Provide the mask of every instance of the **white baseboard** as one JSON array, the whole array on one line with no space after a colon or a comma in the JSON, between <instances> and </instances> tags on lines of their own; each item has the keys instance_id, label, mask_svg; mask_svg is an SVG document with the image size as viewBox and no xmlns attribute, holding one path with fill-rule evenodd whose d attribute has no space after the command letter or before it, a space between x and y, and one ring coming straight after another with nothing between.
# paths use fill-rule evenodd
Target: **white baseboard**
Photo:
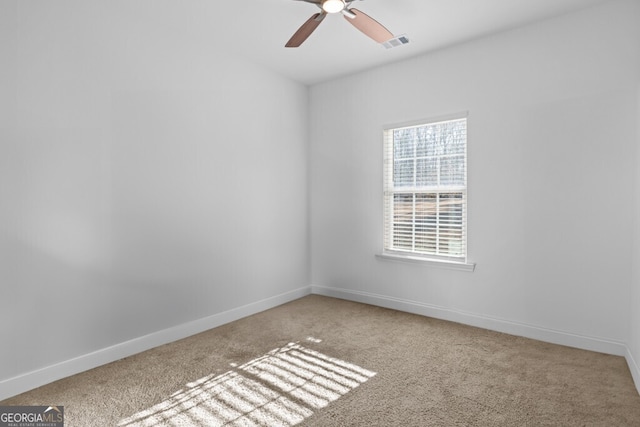
<instances>
[{"instance_id":1,"label":"white baseboard","mask_svg":"<svg viewBox=\"0 0 640 427\"><path fill-rule=\"evenodd\" d=\"M312 285L311 290L313 294L321 295L378 306L455 322L546 342L619 356L623 356L626 360L637 390L640 394L640 367L625 343L574 334L501 319L488 317L418 302L378 294Z\"/></svg>"},{"instance_id":2,"label":"white baseboard","mask_svg":"<svg viewBox=\"0 0 640 427\"><path fill-rule=\"evenodd\" d=\"M312 293L332 297L378 306L454 322L472 326L560 345L620 356L625 356L629 353L625 343L574 334L496 318L474 314L419 302L377 294L322 286L312 285Z\"/></svg>"},{"instance_id":3,"label":"white baseboard","mask_svg":"<svg viewBox=\"0 0 640 427\"><path fill-rule=\"evenodd\" d=\"M627 351L625 356L628 366L637 389L640 394L640 368L637 363L632 354L630 349L627 348Z\"/></svg>"},{"instance_id":4,"label":"white baseboard","mask_svg":"<svg viewBox=\"0 0 640 427\"><path fill-rule=\"evenodd\" d=\"M640 393L640 368L625 343L578 335L500 319L483 316L423 303L376 294L321 286L312 285L301 288L200 319L137 338L53 365L12 378L0 381L0 400L5 399L49 383L132 355L165 344L205 331L303 297L311 293L398 310L524 337L561 345L625 357L637 388Z\"/></svg>"},{"instance_id":5,"label":"white baseboard","mask_svg":"<svg viewBox=\"0 0 640 427\"><path fill-rule=\"evenodd\" d=\"M0 381L0 400L8 398L63 378L136 354L140 352L184 338L266 310L310 294L311 290L310 285L301 288L219 313L200 319L143 336L106 348L11 378Z\"/></svg>"}]
</instances>

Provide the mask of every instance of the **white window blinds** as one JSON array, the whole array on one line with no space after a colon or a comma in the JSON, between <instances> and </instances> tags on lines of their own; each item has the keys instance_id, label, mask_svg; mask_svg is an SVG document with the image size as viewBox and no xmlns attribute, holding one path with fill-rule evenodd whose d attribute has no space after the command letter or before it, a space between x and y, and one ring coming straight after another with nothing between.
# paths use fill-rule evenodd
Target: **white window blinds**
<instances>
[{"instance_id":1,"label":"white window blinds","mask_svg":"<svg viewBox=\"0 0 640 427\"><path fill-rule=\"evenodd\" d=\"M414 126L389 129L384 130L384 252L404 253L445 260L466 261L466 202L467 198L466 165L467 125L466 117L452 120L435 122Z\"/></svg>"}]
</instances>

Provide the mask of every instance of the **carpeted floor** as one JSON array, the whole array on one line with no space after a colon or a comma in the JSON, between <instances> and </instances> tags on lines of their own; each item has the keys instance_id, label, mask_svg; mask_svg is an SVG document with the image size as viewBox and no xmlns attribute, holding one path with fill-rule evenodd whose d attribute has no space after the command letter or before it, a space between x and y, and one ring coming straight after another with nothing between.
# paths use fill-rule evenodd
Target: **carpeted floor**
<instances>
[{"instance_id":1,"label":"carpeted floor","mask_svg":"<svg viewBox=\"0 0 640 427\"><path fill-rule=\"evenodd\" d=\"M0 405L63 405L66 427L119 426L293 426L640 426L640 400L624 358L559 346L391 310L319 296L310 296L177 342L154 349L48 385L4 401Z\"/></svg>"}]
</instances>

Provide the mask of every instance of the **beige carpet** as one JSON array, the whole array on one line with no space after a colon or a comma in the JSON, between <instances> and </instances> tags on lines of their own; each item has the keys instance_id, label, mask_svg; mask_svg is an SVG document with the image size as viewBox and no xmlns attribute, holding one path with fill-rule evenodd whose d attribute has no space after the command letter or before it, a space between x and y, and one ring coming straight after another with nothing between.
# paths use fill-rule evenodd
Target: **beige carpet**
<instances>
[{"instance_id":1,"label":"beige carpet","mask_svg":"<svg viewBox=\"0 0 640 427\"><path fill-rule=\"evenodd\" d=\"M1 405L64 405L67 427L103 426L293 426L640 426L640 400L624 358L568 348L391 310L319 296L310 296L174 343L160 347L48 385L4 401Z\"/></svg>"}]
</instances>

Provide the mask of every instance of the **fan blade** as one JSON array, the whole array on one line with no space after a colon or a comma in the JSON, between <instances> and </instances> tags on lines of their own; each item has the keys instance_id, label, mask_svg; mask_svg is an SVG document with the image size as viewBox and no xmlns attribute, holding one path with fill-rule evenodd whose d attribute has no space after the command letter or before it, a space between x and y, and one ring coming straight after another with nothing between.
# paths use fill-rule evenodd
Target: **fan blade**
<instances>
[{"instance_id":1,"label":"fan blade","mask_svg":"<svg viewBox=\"0 0 640 427\"><path fill-rule=\"evenodd\" d=\"M345 19L351 23L355 27L363 33L377 42L382 43L394 37L392 33L381 24L374 19L357 9L352 8L348 11L355 15L354 19L345 15Z\"/></svg>"},{"instance_id":2,"label":"fan blade","mask_svg":"<svg viewBox=\"0 0 640 427\"><path fill-rule=\"evenodd\" d=\"M299 47L312 33L324 19L326 15L325 13L316 13L303 24L296 32L286 44L285 47Z\"/></svg>"}]
</instances>

